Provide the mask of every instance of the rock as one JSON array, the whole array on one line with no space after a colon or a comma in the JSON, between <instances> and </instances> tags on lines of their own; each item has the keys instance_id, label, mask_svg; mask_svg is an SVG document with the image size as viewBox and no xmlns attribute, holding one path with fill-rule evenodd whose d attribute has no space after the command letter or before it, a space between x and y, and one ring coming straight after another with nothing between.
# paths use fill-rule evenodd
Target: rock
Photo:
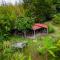
<instances>
[{"instance_id":1,"label":"rock","mask_svg":"<svg viewBox=\"0 0 60 60\"><path fill-rule=\"evenodd\" d=\"M21 49L27 46L27 42L16 42L18 43L14 43L12 46L12 47L17 48L21 48Z\"/></svg>"}]
</instances>

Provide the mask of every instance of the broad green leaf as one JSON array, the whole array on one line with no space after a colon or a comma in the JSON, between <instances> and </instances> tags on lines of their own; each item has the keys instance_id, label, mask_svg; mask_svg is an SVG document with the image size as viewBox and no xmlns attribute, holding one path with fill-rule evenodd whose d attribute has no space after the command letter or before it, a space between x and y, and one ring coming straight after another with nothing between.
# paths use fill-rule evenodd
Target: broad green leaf
<instances>
[{"instance_id":1,"label":"broad green leaf","mask_svg":"<svg viewBox=\"0 0 60 60\"><path fill-rule=\"evenodd\" d=\"M47 51L54 57L56 57L53 51L49 50Z\"/></svg>"}]
</instances>

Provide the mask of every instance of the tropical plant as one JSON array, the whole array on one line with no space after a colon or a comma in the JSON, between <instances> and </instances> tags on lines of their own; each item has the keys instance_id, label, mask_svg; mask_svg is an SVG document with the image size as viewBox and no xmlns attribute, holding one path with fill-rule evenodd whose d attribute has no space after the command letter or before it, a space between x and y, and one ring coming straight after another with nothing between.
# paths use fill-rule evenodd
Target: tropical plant
<instances>
[{"instance_id":1,"label":"tropical plant","mask_svg":"<svg viewBox=\"0 0 60 60\"><path fill-rule=\"evenodd\" d=\"M43 45L39 46L38 50L41 54L45 55L45 60L48 60L48 53L52 55L54 57L55 57L57 56L53 53L55 52L51 50L58 48L54 45L54 44L51 38L52 37L45 36L47 37L43 38L43 42L41 42L42 44Z\"/></svg>"}]
</instances>

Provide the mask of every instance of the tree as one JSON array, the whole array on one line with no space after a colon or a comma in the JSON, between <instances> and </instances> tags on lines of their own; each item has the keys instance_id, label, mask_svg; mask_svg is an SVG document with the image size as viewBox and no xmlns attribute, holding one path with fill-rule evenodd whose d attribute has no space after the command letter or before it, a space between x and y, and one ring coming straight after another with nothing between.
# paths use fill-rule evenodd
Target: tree
<instances>
[{"instance_id":1,"label":"tree","mask_svg":"<svg viewBox=\"0 0 60 60\"><path fill-rule=\"evenodd\" d=\"M50 15L54 13L55 13L55 8L53 7L55 7L54 3L57 1L54 0L23 0L24 2L25 9L26 8L28 8L28 14L30 11L31 16L35 15L34 16L36 17L41 16L45 16L46 17L48 15L52 16Z\"/></svg>"},{"instance_id":2,"label":"tree","mask_svg":"<svg viewBox=\"0 0 60 60\"><path fill-rule=\"evenodd\" d=\"M27 29L31 29L31 28L34 23L34 19L33 18L25 17L17 17L16 24L15 22L16 26L16 29L21 30L24 32L24 36L26 37L26 33Z\"/></svg>"},{"instance_id":3,"label":"tree","mask_svg":"<svg viewBox=\"0 0 60 60\"><path fill-rule=\"evenodd\" d=\"M18 5L14 5L14 6L10 4L8 5L0 6L0 31L1 35L7 34L8 33L12 30L15 29L15 23L17 20L18 22L17 17L25 16L25 11L23 7L24 6L20 4ZM19 19L19 18L18 17L18 19ZM26 20L26 19L25 18L25 20ZM13 23L14 23L14 24L13 25Z\"/></svg>"}]
</instances>

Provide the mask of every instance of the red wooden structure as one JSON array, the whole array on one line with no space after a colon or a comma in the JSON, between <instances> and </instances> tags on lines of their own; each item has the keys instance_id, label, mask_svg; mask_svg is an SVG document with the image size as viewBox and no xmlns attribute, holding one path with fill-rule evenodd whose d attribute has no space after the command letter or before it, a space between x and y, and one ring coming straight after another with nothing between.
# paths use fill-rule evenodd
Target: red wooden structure
<instances>
[{"instance_id":1,"label":"red wooden structure","mask_svg":"<svg viewBox=\"0 0 60 60\"><path fill-rule=\"evenodd\" d=\"M44 24L37 23L33 25L32 28L34 31L34 38L35 36L35 32L37 29L44 28L47 30L47 34L48 32L48 26Z\"/></svg>"}]
</instances>

